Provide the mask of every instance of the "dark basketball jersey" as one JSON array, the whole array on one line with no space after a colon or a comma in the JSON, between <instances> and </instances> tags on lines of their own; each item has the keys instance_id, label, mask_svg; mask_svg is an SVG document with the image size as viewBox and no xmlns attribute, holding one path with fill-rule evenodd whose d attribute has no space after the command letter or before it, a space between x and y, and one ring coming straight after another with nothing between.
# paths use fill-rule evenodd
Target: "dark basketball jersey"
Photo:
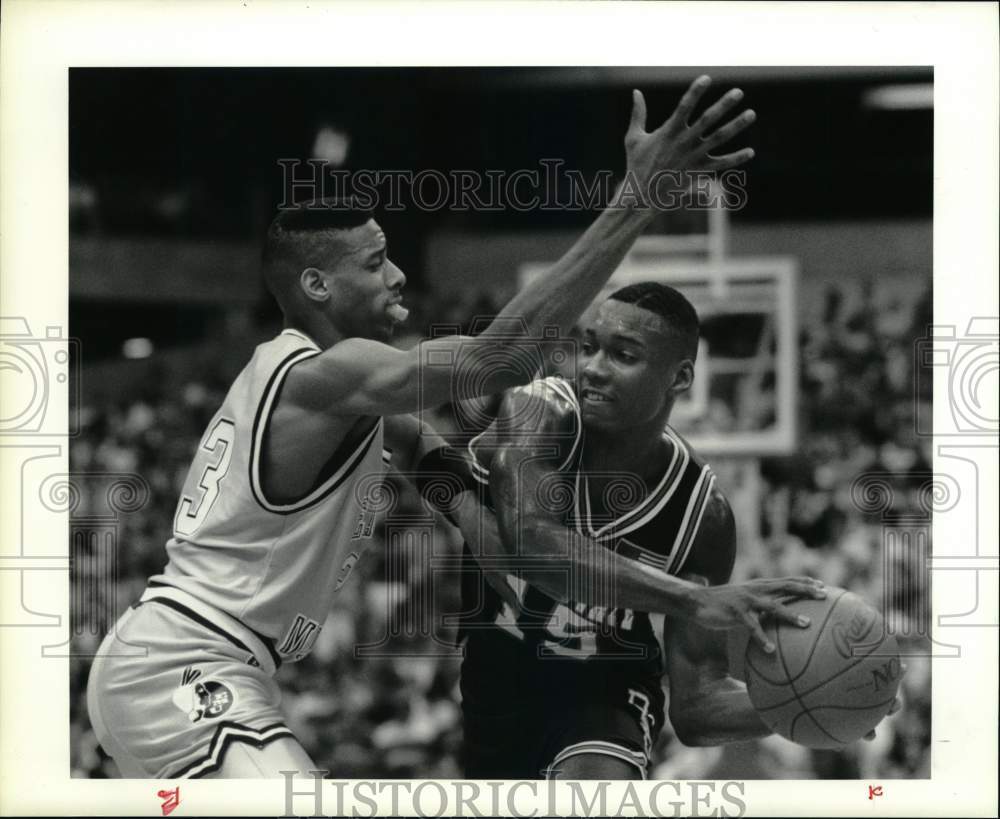
<instances>
[{"instance_id":1,"label":"dark basketball jersey","mask_svg":"<svg viewBox=\"0 0 1000 819\"><path fill-rule=\"evenodd\" d=\"M715 479L713 472L669 426L661 433L669 456L664 471L655 485L626 474L589 474L579 469L586 446L585 434L577 436L571 456L544 491L552 497L564 525L627 557L673 575L680 574L689 558ZM588 666L613 664L617 673L661 674L663 669L661 651L648 614L624 607L604 608L577 602L562 604L514 574L507 574L507 582L518 598L517 608L504 602L500 595L484 581L466 544L463 577L462 634L475 644L478 635L496 646L495 634L502 631L523 645L525 658L560 658L573 662L585 661ZM572 385L564 381L559 384L547 383L546 389L556 389L564 397L569 395L576 406ZM475 471L488 498L488 464L480 463ZM476 455L476 440L469 447Z\"/></svg>"}]
</instances>

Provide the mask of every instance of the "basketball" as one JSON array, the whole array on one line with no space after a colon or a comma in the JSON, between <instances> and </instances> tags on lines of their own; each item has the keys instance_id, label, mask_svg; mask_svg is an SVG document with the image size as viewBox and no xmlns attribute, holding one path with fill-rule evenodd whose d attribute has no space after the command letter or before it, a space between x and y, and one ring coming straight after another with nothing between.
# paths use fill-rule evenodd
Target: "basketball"
<instances>
[{"instance_id":1,"label":"basketball","mask_svg":"<svg viewBox=\"0 0 1000 819\"><path fill-rule=\"evenodd\" d=\"M761 623L776 649L770 655L752 640L746 651L746 684L751 701L764 722L777 734L811 748L839 748L862 738L886 716L893 703L902 673L896 638L886 633L884 620L878 610L858 596L846 590L830 587L824 600L797 600L787 606L811 619L807 629L771 620Z\"/></svg>"}]
</instances>

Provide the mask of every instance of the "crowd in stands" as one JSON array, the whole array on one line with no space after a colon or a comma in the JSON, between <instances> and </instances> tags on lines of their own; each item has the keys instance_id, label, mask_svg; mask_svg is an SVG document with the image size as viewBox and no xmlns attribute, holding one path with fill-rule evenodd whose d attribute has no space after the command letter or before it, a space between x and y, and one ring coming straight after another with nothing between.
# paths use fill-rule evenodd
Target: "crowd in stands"
<instances>
[{"instance_id":1,"label":"crowd in stands","mask_svg":"<svg viewBox=\"0 0 1000 819\"><path fill-rule=\"evenodd\" d=\"M929 441L916 435L914 417L931 395L915 392L913 344L930 322L930 294L905 304L863 293L850 304L840 291L831 290L822 309L802 322L799 445L795 454L761 461L760 542L741 545L738 577L809 574L852 590L892 612L904 646L910 651L902 687L903 711L882 724L875 741L840 751L812 751L777 737L715 748L685 748L667 728L658 743L652 775L657 778L896 778L929 776L930 710L930 663L919 651L928 626L908 589L930 594L918 560L895 554L902 565L883 566L884 510L858 503L856 484L860 475L886 473L896 507L920 508L919 477L930 468ZM414 594L434 601L433 612L458 609L458 579L430 573L419 551L398 540L370 550L339 595L311 656L278 671L288 723L319 765L336 778L460 778L461 727L458 685L459 656L448 624L430 623L432 637L411 636L412 624L399 625L397 615ZM117 581L97 606L75 606L74 641L79 658L72 662L72 766L75 777L115 777L115 766L100 749L87 720L84 696L88 659L116 615L141 595L147 577L161 570L177 497L197 441L223 398L227 384L207 367L196 375L180 374L181 389L149 388L142 395L80 408L82 433L71 443L71 470L75 473L137 474L148 488L148 497L139 510L120 514L117 526ZM457 301L436 308L455 318L489 312L491 304ZM73 574L74 594L80 597L99 585L80 568ZM83 490L73 514L83 519L102 499ZM435 530L444 549L457 553L462 543L441 523ZM400 484L400 509L420 501ZM414 327L424 325L426 303L416 304ZM914 582L884 582L888 571Z\"/></svg>"}]
</instances>

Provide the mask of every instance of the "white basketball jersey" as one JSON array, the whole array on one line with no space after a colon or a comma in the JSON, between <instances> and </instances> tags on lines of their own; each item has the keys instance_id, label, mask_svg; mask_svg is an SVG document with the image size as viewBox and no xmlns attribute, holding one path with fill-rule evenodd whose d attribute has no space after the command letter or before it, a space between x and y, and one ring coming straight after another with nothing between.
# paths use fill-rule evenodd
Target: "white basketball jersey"
<instances>
[{"instance_id":1,"label":"white basketball jersey","mask_svg":"<svg viewBox=\"0 0 1000 819\"><path fill-rule=\"evenodd\" d=\"M328 614L335 593L371 541L376 521L364 498L384 473L382 420L378 417L357 445L334 453L311 493L293 503L274 503L264 496L260 471L269 419L283 381L292 366L321 352L313 341L298 331L287 329L273 339L258 346L251 361L238 376L202 438L183 487L175 515L173 536L166 545L169 561L163 573L150 579L151 587L164 583L182 590L229 615L268 639L280 659L294 661L308 655Z\"/></svg>"}]
</instances>

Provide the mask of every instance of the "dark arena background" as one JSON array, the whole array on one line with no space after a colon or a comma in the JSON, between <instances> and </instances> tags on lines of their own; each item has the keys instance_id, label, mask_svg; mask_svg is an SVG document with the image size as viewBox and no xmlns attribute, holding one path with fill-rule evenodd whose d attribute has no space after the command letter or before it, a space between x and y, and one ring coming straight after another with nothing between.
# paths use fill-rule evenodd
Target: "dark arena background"
<instances>
[{"instance_id":1,"label":"dark arena background","mask_svg":"<svg viewBox=\"0 0 1000 819\"><path fill-rule=\"evenodd\" d=\"M735 579L805 573L878 603L907 655L902 712L881 724L876 740L839 751L813 751L776 737L714 748L686 748L665 728L651 774L657 779L856 778L875 780L929 776L931 685L926 647L930 588L922 571L929 544L926 536L904 550L886 540L892 514L929 525L921 481L930 473L930 438L919 433L931 401L930 382L915 353L932 320L933 74L924 68L651 68L383 69L70 69L70 335L79 340L78 435L71 440L72 473L138 476L134 502L109 511L100 481L86 482L71 519L73 567L72 764L75 777L118 776L88 725L84 696L89 659L105 632L161 566L181 483L204 427L254 347L280 328L280 316L260 282L259 245L268 221L289 192L289 166L300 183L312 173L311 158L329 170L498 173L572 171L591 181L605 170L621 177L632 87L645 91L651 125L660 123L698 72L714 77L712 96L738 84L759 119L738 141L757 151L733 208L663 213L624 264L620 275L669 279L688 295L705 318L697 386L676 424L712 462L736 512L740 539ZM289 724L318 764L337 778L458 778L461 743L457 652L448 646L455 629L438 614L458 609L459 582L433 582L426 556L393 521L421 502L402 485L383 549L371 548L339 595L312 656L278 672ZM569 207L565 176L554 207L455 207L433 203L438 176L419 189L403 187L399 208L375 207L394 261L406 274L407 332L396 338L405 347L443 325L469 330L474 317L494 314L521 282L558 257L596 215L591 207ZM426 628L411 621L414 597L435 603ZM457 554L461 544L442 524L435 535ZM890 511L874 497L886 485L895 491ZM444 428L452 416L446 407L430 414ZM88 527L99 519L110 537L98 539Z\"/></svg>"}]
</instances>

